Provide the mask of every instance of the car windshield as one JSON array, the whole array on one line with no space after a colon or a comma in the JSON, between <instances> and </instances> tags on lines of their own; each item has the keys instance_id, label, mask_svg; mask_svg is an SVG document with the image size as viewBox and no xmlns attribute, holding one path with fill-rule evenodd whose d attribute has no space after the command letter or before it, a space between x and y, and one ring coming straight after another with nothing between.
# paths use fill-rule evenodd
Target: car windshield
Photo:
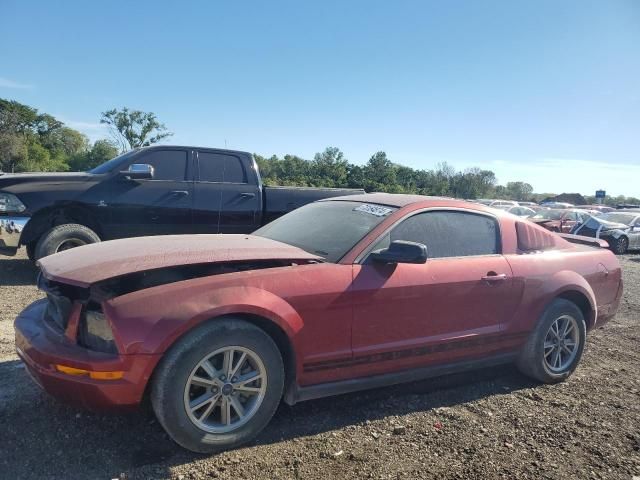
<instances>
[{"instance_id":1,"label":"car windshield","mask_svg":"<svg viewBox=\"0 0 640 480\"><path fill-rule=\"evenodd\" d=\"M398 209L394 207L350 201L326 201L309 204L293 211L255 231L255 235L275 240L298 247L306 251L323 257L329 262L335 263L390 214Z\"/></svg>"},{"instance_id":2,"label":"car windshield","mask_svg":"<svg viewBox=\"0 0 640 480\"><path fill-rule=\"evenodd\" d=\"M630 225L634 219L638 215L631 213L625 213L617 212L615 213L605 213L598 218L602 218L601 219L609 222L625 224L626 225Z\"/></svg>"},{"instance_id":3,"label":"car windshield","mask_svg":"<svg viewBox=\"0 0 640 480\"><path fill-rule=\"evenodd\" d=\"M137 150L132 150L105 162L91 170L87 173L97 174L101 174L108 173L116 169L123 163L127 161Z\"/></svg>"},{"instance_id":4,"label":"car windshield","mask_svg":"<svg viewBox=\"0 0 640 480\"><path fill-rule=\"evenodd\" d=\"M535 219L559 220L560 220L567 211L561 210L544 210L539 212L532 218Z\"/></svg>"}]
</instances>

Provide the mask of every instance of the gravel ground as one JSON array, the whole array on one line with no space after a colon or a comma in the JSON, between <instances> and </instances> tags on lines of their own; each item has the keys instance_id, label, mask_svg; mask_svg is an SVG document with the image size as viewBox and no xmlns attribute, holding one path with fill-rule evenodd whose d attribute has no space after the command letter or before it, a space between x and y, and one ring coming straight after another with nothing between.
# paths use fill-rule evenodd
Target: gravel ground
<instances>
[{"instance_id":1,"label":"gravel ground","mask_svg":"<svg viewBox=\"0 0 640 480\"><path fill-rule=\"evenodd\" d=\"M617 318L590 335L583 362L570 380L557 386L536 385L509 367L505 367L299 404L294 407L282 406L265 432L250 446L210 457L185 452L170 441L149 411L124 415L103 415L69 408L48 397L31 382L14 352L12 321L19 311L41 295L34 286L35 270L23 256L0 258L0 478L15 479L41 478L100 479L174 478L178 479L241 478L333 478L350 479L371 478L406 479L421 478L541 478L558 479L615 478L630 480L640 472L640 255L622 256L626 292Z\"/></svg>"}]
</instances>

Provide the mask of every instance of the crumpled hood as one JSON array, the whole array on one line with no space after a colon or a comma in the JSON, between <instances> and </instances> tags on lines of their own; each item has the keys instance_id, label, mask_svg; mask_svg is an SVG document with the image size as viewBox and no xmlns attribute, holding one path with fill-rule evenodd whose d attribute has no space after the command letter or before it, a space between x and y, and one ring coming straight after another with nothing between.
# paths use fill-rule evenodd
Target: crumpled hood
<instances>
[{"instance_id":1,"label":"crumpled hood","mask_svg":"<svg viewBox=\"0 0 640 480\"><path fill-rule=\"evenodd\" d=\"M94 283L135 272L175 266L211 263L238 262L256 260L286 260L297 261L322 260L322 258L290 245L258 236L246 235L206 235L178 235L131 238L104 242L88 245L61 252L42 259L38 262L43 274L47 279L86 288Z\"/></svg>"}]
</instances>

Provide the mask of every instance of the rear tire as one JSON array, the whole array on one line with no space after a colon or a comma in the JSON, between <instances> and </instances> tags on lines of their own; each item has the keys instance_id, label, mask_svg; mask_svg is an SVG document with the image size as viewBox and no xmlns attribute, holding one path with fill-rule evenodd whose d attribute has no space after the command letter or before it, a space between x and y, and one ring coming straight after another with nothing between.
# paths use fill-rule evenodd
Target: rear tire
<instances>
[{"instance_id":1,"label":"rear tire","mask_svg":"<svg viewBox=\"0 0 640 480\"><path fill-rule=\"evenodd\" d=\"M586 340L586 327L582 311L573 303L564 299L556 299L549 306L543 314L535 329L531 334L517 361L517 366L522 373L534 379L544 383L557 383L566 380L576 368L581 358Z\"/></svg>"},{"instance_id":2,"label":"rear tire","mask_svg":"<svg viewBox=\"0 0 640 480\"><path fill-rule=\"evenodd\" d=\"M620 255L625 254L627 251L629 243L628 238L624 236L620 236L620 237L611 242L611 249L615 254Z\"/></svg>"},{"instance_id":3,"label":"rear tire","mask_svg":"<svg viewBox=\"0 0 640 480\"><path fill-rule=\"evenodd\" d=\"M183 447L195 452L210 453L235 447L252 439L267 425L276 411L282 396L284 384L284 369L282 357L275 343L267 333L250 323L240 319L227 318L212 321L195 329L180 340L165 354L152 378L151 395L152 407L160 423L174 441ZM256 377L255 381L245 380Z\"/></svg>"},{"instance_id":4,"label":"rear tire","mask_svg":"<svg viewBox=\"0 0 640 480\"><path fill-rule=\"evenodd\" d=\"M100 242L99 236L92 230L80 224L62 224L52 228L43 235L37 243L35 250L35 259L38 260L42 258L64 250L88 244Z\"/></svg>"}]
</instances>

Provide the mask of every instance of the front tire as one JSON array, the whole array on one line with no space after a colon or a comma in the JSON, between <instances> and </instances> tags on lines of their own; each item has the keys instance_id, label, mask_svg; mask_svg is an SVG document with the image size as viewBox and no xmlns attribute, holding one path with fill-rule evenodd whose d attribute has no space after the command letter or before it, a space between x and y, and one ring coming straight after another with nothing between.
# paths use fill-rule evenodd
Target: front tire
<instances>
[{"instance_id":1,"label":"front tire","mask_svg":"<svg viewBox=\"0 0 640 480\"><path fill-rule=\"evenodd\" d=\"M611 249L615 254L620 255L625 254L627 251L629 243L628 238L624 236L620 236L620 237L612 241L611 245Z\"/></svg>"},{"instance_id":2,"label":"front tire","mask_svg":"<svg viewBox=\"0 0 640 480\"><path fill-rule=\"evenodd\" d=\"M37 243L35 250L35 259L37 260L55 253L88 244L100 242L99 236L92 230L80 224L62 224L52 228L43 235Z\"/></svg>"},{"instance_id":3,"label":"front tire","mask_svg":"<svg viewBox=\"0 0 640 480\"><path fill-rule=\"evenodd\" d=\"M269 423L280 402L284 386L284 369L282 357L275 343L267 333L252 324L240 319L226 318L212 321L195 329L177 342L163 358L152 380L151 401L153 409L160 423L175 442L187 449L201 453L210 453L235 447L252 439Z\"/></svg>"},{"instance_id":4,"label":"front tire","mask_svg":"<svg viewBox=\"0 0 640 480\"><path fill-rule=\"evenodd\" d=\"M556 383L566 380L576 368L581 358L586 340L586 327L582 311L573 303L564 299L555 299L544 312L541 319L529 338L518 359L517 366L522 373L534 379L544 383Z\"/></svg>"}]
</instances>

